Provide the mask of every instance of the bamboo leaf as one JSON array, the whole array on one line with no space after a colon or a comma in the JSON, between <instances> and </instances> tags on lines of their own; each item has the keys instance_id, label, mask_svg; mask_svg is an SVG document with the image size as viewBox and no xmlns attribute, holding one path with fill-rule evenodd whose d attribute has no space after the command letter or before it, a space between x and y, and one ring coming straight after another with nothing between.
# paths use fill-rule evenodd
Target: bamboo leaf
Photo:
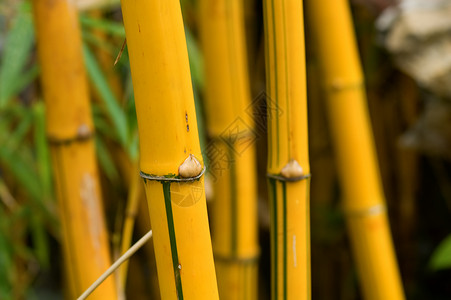
<instances>
[{"instance_id":1,"label":"bamboo leaf","mask_svg":"<svg viewBox=\"0 0 451 300\"><path fill-rule=\"evenodd\" d=\"M96 137L95 139L97 156L99 160L100 166L105 173L108 179L114 182L118 180L118 173L110 154L107 148L103 142L100 138Z\"/></svg>"},{"instance_id":2,"label":"bamboo leaf","mask_svg":"<svg viewBox=\"0 0 451 300\"><path fill-rule=\"evenodd\" d=\"M96 133L103 138L104 137L114 140L116 139L116 134L111 130L111 126L109 123L105 114L101 109L98 104L94 103L92 103L91 108L92 106L93 119L95 127Z\"/></svg>"},{"instance_id":3,"label":"bamboo leaf","mask_svg":"<svg viewBox=\"0 0 451 300\"><path fill-rule=\"evenodd\" d=\"M41 195L41 190L39 184L36 180L35 172L28 162L24 161L24 159L16 152L7 147L0 147L0 160L2 164L6 166L19 183L28 193L32 197L36 199L40 199Z\"/></svg>"},{"instance_id":4,"label":"bamboo leaf","mask_svg":"<svg viewBox=\"0 0 451 300\"><path fill-rule=\"evenodd\" d=\"M50 197L52 190L52 178L50 158L49 150L48 145L46 140L45 125L45 107L43 102L38 102L33 106L34 122L34 143L36 151L37 168L38 170L40 183L43 190L43 197Z\"/></svg>"},{"instance_id":5,"label":"bamboo leaf","mask_svg":"<svg viewBox=\"0 0 451 300\"><path fill-rule=\"evenodd\" d=\"M125 38L125 30L122 23L117 22L108 20L109 19L101 18L96 18L90 17L86 15L82 15L81 17L80 15L80 22L82 26L89 28L98 29L103 30L103 31L112 35L120 37Z\"/></svg>"},{"instance_id":6,"label":"bamboo leaf","mask_svg":"<svg viewBox=\"0 0 451 300\"><path fill-rule=\"evenodd\" d=\"M20 119L20 121L17 126L13 133L12 133L8 136L7 145L13 149L15 150L22 142L25 136L30 130L32 123L32 114L28 111L24 111L24 113Z\"/></svg>"},{"instance_id":7,"label":"bamboo leaf","mask_svg":"<svg viewBox=\"0 0 451 300\"><path fill-rule=\"evenodd\" d=\"M22 72L10 85L10 95L12 96L17 94L21 91L31 83L37 78L40 72L40 67L36 64L34 64L28 69Z\"/></svg>"},{"instance_id":8,"label":"bamboo leaf","mask_svg":"<svg viewBox=\"0 0 451 300\"><path fill-rule=\"evenodd\" d=\"M48 268L49 264L49 256L48 239L45 228L42 221L40 219L41 217L37 214L30 214L28 219L30 222L30 229L31 235L33 242L33 249L36 256L39 262L44 268Z\"/></svg>"},{"instance_id":9,"label":"bamboo leaf","mask_svg":"<svg viewBox=\"0 0 451 300\"><path fill-rule=\"evenodd\" d=\"M97 91L100 95L105 104L106 109L110 116L112 122L114 126L120 143L125 146L127 143L127 136L128 134L126 117L109 85L94 56L87 46L83 46L83 51L85 59L87 71L92 82Z\"/></svg>"},{"instance_id":10,"label":"bamboo leaf","mask_svg":"<svg viewBox=\"0 0 451 300\"><path fill-rule=\"evenodd\" d=\"M97 47L107 52L112 55L117 55L117 46L116 46L111 43L107 41L103 40L94 34L90 32L86 31L83 31L82 34L83 41L88 43L93 46Z\"/></svg>"},{"instance_id":11,"label":"bamboo leaf","mask_svg":"<svg viewBox=\"0 0 451 300\"><path fill-rule=\"evenodd\" d=\"M185 33L186 39L189 58L189 62L192 78L195 84L203 91L204 85L204 71L203 60L201 52L194 37L189 29L190 28L185 27Z\"/></svg>"},{"instance_id":12,"label":"bamboo leaf","mask_svg":"<svg viewBox=\"0 0 451 300\"><path fill-rule=\"evenodd\" d=\"M10 299L11 297L10 292L11 288L10 286L12 279L13 262L12 255L11 243L8 239L7 231L9 227L9 221L8 217L2 207L0 206L0 262L0 299Z\"/></svg>"},{"instance_id":13,"label":"bamboo leaf","mask_svg":"<svg viewBox=\"0 0 451 300\"><path fill-rule=\"evenodd\" d=\"M436 271L438 270L451 268L451 235L450 235L444 239L435 250L430 260L429 266L432 270Z\"/></svg>"},{"instance_id":14,"label":"bamboo leaf","mask_svg":"<svg viewBox=\"0 0 451 300\"><path fill-rule=\"evenodd\" d=\"M33 23L32 21L31 14L22 8L13 21L13 25L6 38L4 52L1 58L0 79L0 108L4 107L17 90L18 82L23 79L22 74L23 69L28 62L34 39Z\"/></svg>"}]
</instances>

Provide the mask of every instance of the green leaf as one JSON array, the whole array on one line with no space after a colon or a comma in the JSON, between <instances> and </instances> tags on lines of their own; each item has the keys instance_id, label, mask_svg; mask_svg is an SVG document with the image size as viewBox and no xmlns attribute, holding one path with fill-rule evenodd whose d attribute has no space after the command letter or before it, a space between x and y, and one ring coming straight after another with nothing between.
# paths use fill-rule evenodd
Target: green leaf
<instances>
[{"instance_id":1,"label":"green leaf","mask_svg":"<svg viewBox=\"0 0 451 300\"><path fill-rule=\"evenodd\" d=\"M9 299L12 297L11 292L13 266L12 243L9 237L8 233L10 229L10 224L8 216L0 205L0 299Z\"/></svg>"},{"instance_id":2,"label":"green leaf","mask_svg":"<svg viewBox=\"0 0 451 300\"><path fill-rule=\"evenodd\" d=\"M96 59L88 47L84 45L83 50L87 70L90 78L94 86L104 102L107 111L113 124L116 131L117 136L121 145L125 146L127 143L128 130L127 127L127 122L125 114L121 108L105 77L98 64Z\"/></svg>"},{"instance_id":3,"label":"green leaf","mask_svg":"<svg viewBox=\"0 0 451 300\"><path fill-rule=\"evenodd\" d=\"M41 189L36 177L35 171L28 161L25 161L23 157L17 152L8 147L0 147L0 160L2 164L6 166L22 187L26 190L29 195L35 199L40 199L41 195Z\"/></svg>"},{"instance_id":4,"label":"green leaf","mask_svg":"<svg viewBox=\"0 0 451 300\"><path fill-rule=\"evenodd\" d=\"M96 137L96 139L95 137L97 157L98 157L100 166L105 173L108 179L112 181L117 181L119 177L117 170L109 152L107 148L100 138Z\"/></svg>"},{"instance_id":5,"label":"green leaf","mask_svg":"<svg viewBox=\"0 0 451 300\"><path fill-rule=\"evenodd\" d=\"M94 34L90 32L86 31L83 31L82 34L83 41L88 43L93 46L97 47L107 52L111 55L113 56L118 54L117 46L111 43L100 38Z\"/></svg>"},{"instance_id":6,"label":"green leaf","mask_svg":"<svg viewBox=\"0 0 451 300\"><path fill-rule=\"evenodd\" d=\"M118 22L113 21L103 18L96 18L90 17L86 15L81 15L80 18L80 22L82 26L90 28L97 29L101 30L109 34L116 36L125 38L125 30L123 24Z\"/></svg>"},{"instance_id":7,"label":"green leaf","mask_svg":"<svg viewBox=\"0 0 451 300\"><path fill-rule=\"evenodd\" d=\"M6 145L12 148L12 150L16 150L19 145L21 145L25 136L30 130L32 123L33 117L32 119L32 114L28 111L24 111L23 115L21 116L20 121L14 131L8 136L8 140L6 141Z\"/></svg>"},{"instance_id":8,"label":"green leaf","mask_svg":"<svg viewBox=\"0 0 451 300\"><path fill-rule=\"evenodd\" d=\"M430 268L435 271L438 270L451 268L451 235L450 235L444 239L435 250L431 257L429 264Z\"/></svg>"},{"instance_id":9,"label":"green leaf","mask_svg":"<svg viewBox=\"0 0 451 300\"><path fill-rule=\"evenodd\" d=\"M111 130L111 126L107 119L104 112L101 109L98 104L92 102L91 106L93 115L93 119L96 132L96 134L102 137L103 138L105 137L110 139L111 140L116 140L116 134Z\"/></svg>"},{"instance_id":10,"label":"green leaf","mask_svg":"<svg viewBox=\"0 0 451 300\"><path fill-rule=\"evenodd\" d=\"M49 150L46 137L45 124L45 108L44 103L41 101L34 104L32 108L34 116L34 144L36 152L37 167L39 176L38 177L40 181L43 192L43 198L50 198L53 190L52 179L50 156Z\"/></svg>"},{"instance_id":11,"label":"green leaf","mask_svg":"<svg viewBox=\"0 0 451 300\"><path fill-rule=\"evenodd\" d=\"M203 91L204 85L204 75L203 58L196 41L191 32L186 26L185 29L185 33L186 39L189 58L189 62L192 78L195 84Z\"/></svg>"},{"instance_id":12,"label":"green leaf","mask_svg":"<svg viewBox=\"0 0 451 300\"><path fill-rule=\"evenodd\" d=\"M40 68L37 64L33 64L30 68L22 72L10 86L10 95L16 95L29 85L35 80L36 80L40 72Z\"/></svg>"},{"instance_id":13,"label":"green leaf","mask_svg":"<svg viewBox=\"0 0 451 300\"><path fill-rule=\"evenodd\" d=\"M12 24L12 28L10 29L6 38L4 51L1 58L0 79L0 108L3 108L11 98L17 90L19 81L23 80L22 72L26 64L29 60L34 40L34 35L33 24L31 14L23 9L20 9Z\"/></svg>"},{"instance_id":14,"label":"green leaf","mask_svg":"<svg viewBox=\"0 0 451 300\"><path fill-rule=\"evenodd\" d=\"M33 248L37 258L39 262L44 268L48 268L50 264L49 261L49 254L48 237L43 223L40 219L42 218L37 214L31 214L29 219L30 225L30 231L33 242Z\"/></svg>"}]
</instances>

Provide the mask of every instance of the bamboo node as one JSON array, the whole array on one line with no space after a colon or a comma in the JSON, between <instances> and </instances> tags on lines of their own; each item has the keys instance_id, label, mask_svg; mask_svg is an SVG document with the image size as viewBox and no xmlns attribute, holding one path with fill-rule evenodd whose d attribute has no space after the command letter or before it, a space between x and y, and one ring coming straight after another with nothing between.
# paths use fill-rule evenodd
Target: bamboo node
<instances>
[{"instance_id":1,"label":"bamboo node","mask_svg":"<svg viewBox=\"0 0 451 300\"><path fill-rule=\"evenodd\" d=\"M172 174L162 175L164 176L158 175L148 174L142 171L140 171L140 175L147 183L147 180L151 181L166 182L189 182L199 180L204 174L207 168L203 167L200 173L196 176L195 177L183 178L179 175Z\"/></svg>"},{"instance_id":2,"label":"bamboo node","mask_svg":"<svg viewBox=\"0 0 451 300\"><path fill-rule=\"evenodd\" d=\"M339 79L334 79L330 84L330 90L334 92L335 92L352 89L359 89L365 86L363 80L359 80L355 81L347 82L345 80Z\"/></svg>"},{"instance_id":3,"label":"bamboo node","mask_svg":"<svg viewBox=\"0 0 451 300\"><path fill-rule=\"evenodd\" d=\"M277 180L283 182L295 182L308 179L312 178L310 173L308 174L302 175L298 177L287 178L283 176L276 174L267 173L267 177L271 179Z\"/></svg>"},{"instance_id":4,"label":"bamboo node","mask_svg":"<svg viewBox=\"0 0 451 300\"><path fill-rule=\"evenodd\" d=\"M377 204L370 207L363 209L357 210L345 211L346 216L351 218L354 217L362 217L373 216L381 214L386 213L386 208L385 204Z\"/></svg>"},{"instance_id":5,"label":"bamboo node","mask_svg":"<svg viewBox=\"0 0 451 300\"><path fill-rule=\"evenodd\" d=\"M78 127L77 132L77 138L79 138L83 139L87 138L91 136L91 131L89 127L85 124L82 124Z\"/></svg>"},{"instance_id":6,"label":"bamboo node","mask_svg":"<svg viewBox=\"0 0 451 300\"><path fill-rule=\"evenodd\" d=\"M178 170L179 172L180 177L185 178L189 178L198 176L202 171L203 170L202 166L199 161L198 161L194 155L190 154L181 165L180 165Z\"/></svg>"},{"instance_id":7,"label":"bamboo node","mask_svg":"<svg viewBox=\"0 0 451 300\"><path fill-rule=\"evenodd\" d=\"M282 168L282 169L280 173L283 177L288 178L293 178L300 177L304 175L303 169L296 160L292 159Z\"/></svg>"}]
</instances>

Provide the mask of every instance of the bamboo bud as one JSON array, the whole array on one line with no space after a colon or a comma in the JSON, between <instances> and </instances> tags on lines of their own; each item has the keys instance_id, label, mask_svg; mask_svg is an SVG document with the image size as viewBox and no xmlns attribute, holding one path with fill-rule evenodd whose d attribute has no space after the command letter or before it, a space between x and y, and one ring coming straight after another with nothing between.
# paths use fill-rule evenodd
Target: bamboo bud
<instances>
[{"instance_id":1,"label":"bamboo bud","mask_svg":"<svg viewBox=\"0 0 451 300\"><path fill-rule=\"evenodd\" d=\"M281 175L286 178L293 178L300 177L303 175L304 175L302 167L299 164L296 160L292 159L282 168L281 173Z\"/></svg>"},{"instance_id":2,"label":"bamboo bud","mask_svg":"<svg viewBox=\"0 0 451 300\"><path fill-rule=\"evenodd\" d=\"M179 167L179 175L183 178L190 178L198 176L202 171L202 166L198 160L196 159L194 155L190 154L186 159Z\"/></svg>"}]
</instances>

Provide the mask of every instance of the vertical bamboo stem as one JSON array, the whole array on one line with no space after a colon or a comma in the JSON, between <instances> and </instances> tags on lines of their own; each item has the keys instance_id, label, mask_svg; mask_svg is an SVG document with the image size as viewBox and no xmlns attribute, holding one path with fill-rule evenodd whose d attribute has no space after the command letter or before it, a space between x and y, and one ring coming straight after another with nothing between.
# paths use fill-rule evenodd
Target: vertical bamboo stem
<instances>
[{"instance_id":1,"label":"vertical bamboo stem","mask_svg":"<svg viewBox=\"0 0 451 300\"><path fill-rule=\"evenodd\" d=\"M243 7L243 0L201 0L200 5L201 32L206 71L206 105L208 132L213 139L207 150L210 160L209 167L214 189L214 201L212 205L212 214L213 246L217 271L219 292L221 299L257 299L258 261L256 172L255 149L255 134L253 128L251 100L248 73Z\"/></svg>"},{"instance_id":2,"label":"vertical bamboo stem","mask_svg":"<svg viewBox=\"0 0 451 300\"><path fill-rule=\"evenodd\" d=\"M206 206L203 177L203 168L189 67L180 4L178 0L122 0L122 8L129 52L135 94L140 142L140 163L141 173L144 178L153 232L158 274L162 299L218 299L217 287Z\"/></svg>"},{"instance_id":3,"label":"vertical bamboo stem","mask_svg":"<svg viewBox=\"0 0 451 300\"><path fill-rule=\"evenodd\" d=\"M98 278L110 265L110 255L106 229L104 223L96 160L92 136L93 128L89 103L89 97L81 49L81 39L77 16L76 8L71 1L63 0L46 1L42 0L34 0L34 9L39 55L42 73L42 85L46 106L46 131L50 143L63 236L63 251L70 289L69 298L76 298ZM117 294L111 277L92 295L92 299L115 299Z\"/></svg>"},{"instance_id":4,"label":"vertical bamboo stem","mask_svg":"<svg viewBox=\"0 0 451 300\"><path fill-rule=\"evenodd\" d=\"M323 74L328 96L328 108L337 155L338 167L345 198L344 203L352 243L363 288L365 299L404 299L403 291L393 248L386 211L385 202L377 162L366 103L362 70L360 65L349 6L347 0L327 1L312 0L308 2L309 20L315 33L314 37L318 43L318 51L323 67Z\"/></svg>"},{"instance_id":5,"label":"vertical bamboo stem","mask_svg":"<svg viewBox=\"0 0 451 300\"><path fill-rule=\"evenodd\" d=\"M268 168L271 215L272 291L272 299L310 299L310 282L309 185L310 172L308 150L305 56L302 1L288 0L264 0L264 10L266 49L267 85L268 135Z\"/></svg>"}]
</instances>

